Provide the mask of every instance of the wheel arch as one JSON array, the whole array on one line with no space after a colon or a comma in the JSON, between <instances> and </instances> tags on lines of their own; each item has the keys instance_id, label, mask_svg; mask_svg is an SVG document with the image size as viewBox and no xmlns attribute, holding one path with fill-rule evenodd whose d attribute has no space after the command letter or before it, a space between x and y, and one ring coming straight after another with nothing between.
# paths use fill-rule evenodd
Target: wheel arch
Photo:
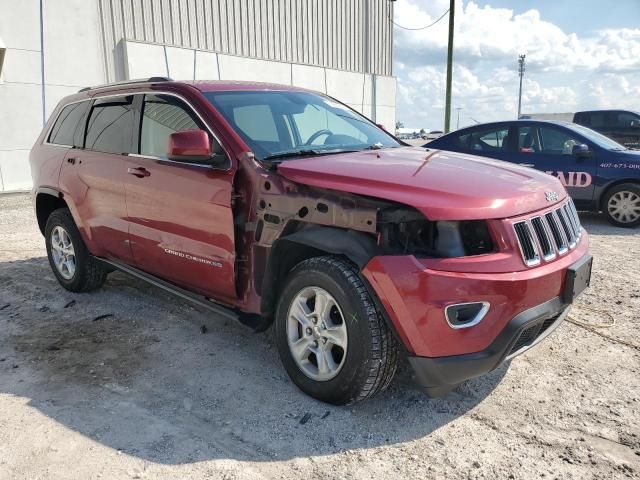
<instances>
[{"instance_id":1,"label":"wheel arch","mask_svg":"<svg viewBox=\"0 0 640 480\"><path fill-rule=\"evenodd\" d=\"M36 190L35 205L36 215L39 229L44 236L45 227L47 220L52 212L60 208L70 208L63 197L63 194L54 188L46 187L41 187Z\"/></svg>"},{"instance_id":2,"label":"wheel arch","mask_svg":"<svg viewBox=\"0 0 640 480\"><path fill-rule=\"evenodd\" d=\"M276 307L282 285L287 275L297 264L309 258L326 255L338 255L346 258L355 264L361 269L376 254L377 246L374 238L362 232L334 227L312 226L282 237L275 241L270 252L262 282L261 313L267 324L265 328L273 322Z\"/></svg>"},{"instance_id":3,"label":"wheel arch","mask_svg":"<svg viewBox=\"0 0 640 480\"><path fill-rule=\"evenodd\" d=\"M597 206L600 211L603 211L605 207L604 203L607 196L610 191L614 188L620 185L629 183L634 185L640 188L640 178L624 178L622 179L617 179L609 183L602 187L600 194L597 200Z\"/></svg>"}]
</instances>

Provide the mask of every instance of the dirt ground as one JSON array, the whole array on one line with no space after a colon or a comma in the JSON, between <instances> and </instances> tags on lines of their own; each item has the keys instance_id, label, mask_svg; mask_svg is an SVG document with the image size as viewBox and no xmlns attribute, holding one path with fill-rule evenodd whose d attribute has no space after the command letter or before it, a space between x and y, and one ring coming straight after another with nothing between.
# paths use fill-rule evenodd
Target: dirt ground
<instances>
[{"instance_id":1,"label":"dirt ground","mask_svg":"<svg viewBox=\"0 0 640 480\"><path fill-rule=\"evenodd\" d=\"M640 478L640 232L614 228L595 215L581 215L590 234L595 262L592 288L578 300L571 316L589 323L607 323L608 316L585 308L609 312L617 324L594 331L565 322L545 342L489 375L463 384L446 399L428 400L413 386L409 369L405 365L389 390L375 399L349 408L331 407L304 396L288 379L279 362L271 333L253 334L240 325L229 323L125 274L113 273L103 288L91 294L71 294L60 287L51 273L28 195L0 195L0 479L110 479L133 478L162 479L304 479L439 478Z\"/></svg>"}]
</instances>

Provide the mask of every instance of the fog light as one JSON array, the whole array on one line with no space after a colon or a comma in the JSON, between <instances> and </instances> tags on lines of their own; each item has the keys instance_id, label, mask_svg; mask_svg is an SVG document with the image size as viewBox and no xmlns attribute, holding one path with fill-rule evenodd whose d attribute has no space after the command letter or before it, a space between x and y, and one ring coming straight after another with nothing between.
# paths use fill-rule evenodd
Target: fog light
<instances>
[{"instance_id":1,"label":"fog light","mask_svg":"<svg viewBox=\"0 0 640 480\"><path fill-rule=\"evenodd\" d=\"M468 303L453 304L445 307L445 316L448 323L451 328L456 329L468 328L478 324L484 317L488 311L490 306L489 302L470 302Z\"/></svg>"}]
</instances>

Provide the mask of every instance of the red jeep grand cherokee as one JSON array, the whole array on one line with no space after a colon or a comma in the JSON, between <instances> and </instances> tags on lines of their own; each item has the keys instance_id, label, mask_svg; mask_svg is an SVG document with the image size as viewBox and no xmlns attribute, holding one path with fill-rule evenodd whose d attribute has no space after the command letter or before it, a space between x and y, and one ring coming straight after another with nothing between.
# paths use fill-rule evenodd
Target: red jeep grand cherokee
<instances>
[{"instance_id":1,"label":"red jeep grand cherokee","mask_svg":"<svg viewBox=\"0 0 640 480\"><path fill-rule=\"evenodd\" d=\"M30 159L33 173L35 206L53 272L63 287L75 293L97 289L113 269L125 271L226 316L235 318L259 331L275 323L278 351L289 376L305 393L329 403L345 404L366 399L390 385L401 352L407 355L420 384L432 395L444 394L459 383L492 370L540 341L561 323L575 297L589 284L591 264L586 233L581 227L574 206L557 179L528 168L466 155L406 146L366 118L326 95L287 86L230 82L180 82L153 78L81 90L60 103L32 150Z\"/></svg>"}]
</instances>

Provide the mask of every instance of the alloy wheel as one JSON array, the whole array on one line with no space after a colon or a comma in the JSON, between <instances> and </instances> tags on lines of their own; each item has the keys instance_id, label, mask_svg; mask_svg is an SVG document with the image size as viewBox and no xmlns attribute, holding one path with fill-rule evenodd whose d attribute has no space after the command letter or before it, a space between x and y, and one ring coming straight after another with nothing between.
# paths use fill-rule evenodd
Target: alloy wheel
<instances>
[{"instance_id":1,"label":"alloy wheel","mask_svg":"<svg viewBox=\"0 0 640 480\"><path fill-rule=\"evenodd\" d=\"M317 381L327 381L336 377L345 363L348 343L347 329L343 314L335 299L324 289L317 287L306 287L295 296L289 308L287 318L287 338L290 351L296 364L307 377Z\"/></svg>"},{"instance_id":2,"label":"alloy wheel","mask_svg":"<svg viewBox=\"0 0 640 480\"><path fill-rule=\"evenodd\" d=\"M52 230L50 240L53 262L60 275L66 280L72 279L76 270L76 257L72 241L67 231L62 226L57 226Z\"/></svg>"}]
</instances>

